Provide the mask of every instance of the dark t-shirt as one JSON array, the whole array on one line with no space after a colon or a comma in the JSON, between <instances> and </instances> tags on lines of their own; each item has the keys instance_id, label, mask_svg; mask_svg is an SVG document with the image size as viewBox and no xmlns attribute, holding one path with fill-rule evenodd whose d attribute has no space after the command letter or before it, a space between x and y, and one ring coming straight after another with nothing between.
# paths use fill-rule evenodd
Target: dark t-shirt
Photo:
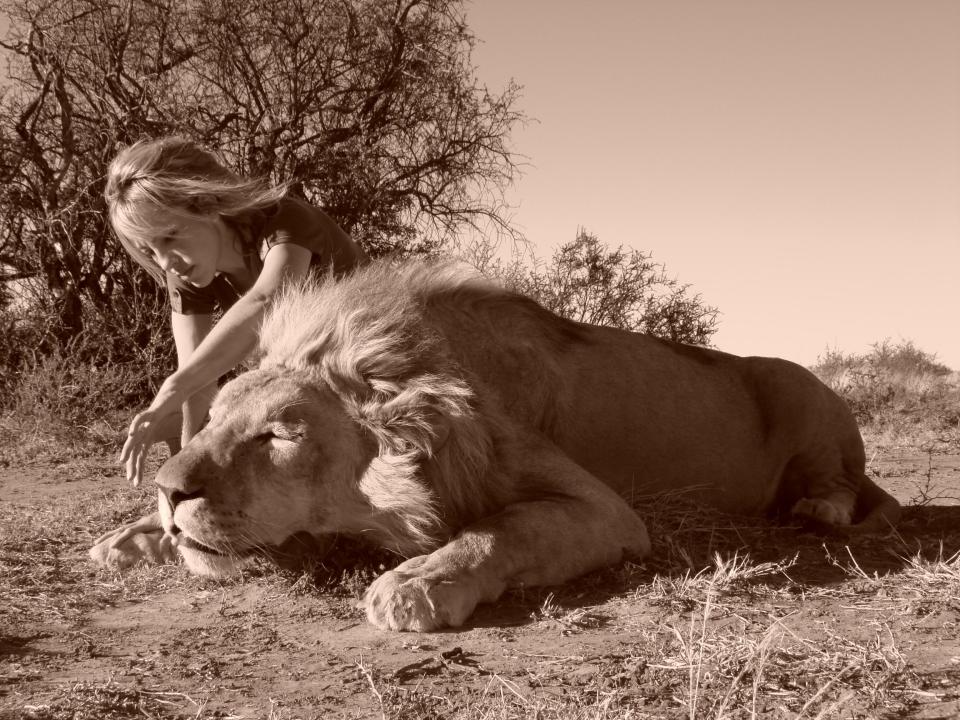
<instances>
[{"instance_id":1,"label":"dark t-shirt","mask_svg":"<svg viewBox=\"0 0 960 720\"><path fill-rule=\"evenodd\" d=\"M227 220L227 224L235 231L243 244L244 258L253 279L259 275L267 252L273 245L292 243L309 249L313 253L311 267L325 271L332 266L335 275L342 274L365 262L367 258L362 249L323 211L300 199L283 197L273 209L258 212L244 221ZM179 314L211 314L217 309L226 310L249 289L225 274L218 274L208 286L197 288L167 272L166 280L172 309Z\"/></svg>"}]
</instances>

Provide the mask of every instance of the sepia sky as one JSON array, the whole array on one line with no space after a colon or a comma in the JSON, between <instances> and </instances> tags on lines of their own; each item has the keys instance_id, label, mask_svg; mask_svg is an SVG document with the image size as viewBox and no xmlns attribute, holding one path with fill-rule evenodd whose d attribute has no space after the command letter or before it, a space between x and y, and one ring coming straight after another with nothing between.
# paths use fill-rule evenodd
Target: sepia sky
<instances>
[{"instance_id":1,"label":"sepia sky","mask_svg":"<svg viewBox=\"0 0 960 720\"><path fill-rule=\"evenodd\" d=\"M722 312L716 345L738 354L773 354L811 365L826 348L865 353L872 342L910 340L960 371L960 1L944 0L476 0L466 5L468 24L479 40L473 59L480 81L497 90L511 77L525 87L520 108L538 121L515 133L513 147L531 163L510 194L515 220L544 258L584 226L606 243L646 250Z\"/></svg>"}]
</instances>

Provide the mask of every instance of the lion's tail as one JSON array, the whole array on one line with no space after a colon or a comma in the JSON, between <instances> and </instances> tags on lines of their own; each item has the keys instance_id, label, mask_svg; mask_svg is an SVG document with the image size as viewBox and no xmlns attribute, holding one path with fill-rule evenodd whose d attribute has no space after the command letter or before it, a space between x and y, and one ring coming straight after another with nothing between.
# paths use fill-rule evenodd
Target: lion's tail
<instances>
[{"instance_id":1,"label":"lion's tail","mask_svg":"<svg viewBox=\"0 0 960 720\"><path fill-rule=\"evenodd\" d=\"M900 519L902 512L902 507L897 500L864 474L858 496L855 517L860 519L850 527L850 531L859 534L875 534L887 532L893 528Z\"/></svg>"}]
</instances>

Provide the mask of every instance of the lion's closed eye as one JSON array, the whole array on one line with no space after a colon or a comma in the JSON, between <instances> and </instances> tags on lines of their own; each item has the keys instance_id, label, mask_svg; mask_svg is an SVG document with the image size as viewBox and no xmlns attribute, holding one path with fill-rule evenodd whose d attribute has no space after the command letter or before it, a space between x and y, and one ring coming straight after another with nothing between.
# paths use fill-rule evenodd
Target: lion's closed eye
<instances>
[{"instance_id":1,"label":"lion's closed eye","mask_svg":"<svg viewBox=\"0 0 960 720\"><path fill-rule=\"evenodd\" d=\"M304 429L300 426L274 425L258 434L255 439L265 443L271 442L282 443L295 443L301 441L305 435Z\"/></svg>"}]
</instances>

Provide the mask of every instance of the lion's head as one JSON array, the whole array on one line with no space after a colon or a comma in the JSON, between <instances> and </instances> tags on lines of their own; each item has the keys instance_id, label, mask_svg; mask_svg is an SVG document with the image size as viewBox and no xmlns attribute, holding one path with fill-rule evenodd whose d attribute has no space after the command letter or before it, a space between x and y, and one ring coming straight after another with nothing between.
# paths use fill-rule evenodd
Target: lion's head
<instances>
[{"instance_id":1,"label":"lion's head","mask_svg":"<svg viewBox=\"0 0 960 720\"><path fill-rule=\"evenodd\" d=\"M368 272L361 298L349 279L294 288L273 309L261 331L262 358L259 368L241 375L225 385L212 405L209 424L177 455L164 464L157 476L161 515L165 530L179 538L179 550L193 572L217 576L231 573L244 556L281 544L295 534L356 533L407 555L422 552L449 535L449 529L482 511L481 493L471 491L471 479L479 477L488 461L490 443L473 395L455 362L433 336L415 330L420 309L413 297L417 282L405 283L406 294L378 291ZM456 476L464 484L453 489L430 482L440 476Z\"/></svg>"},{"instance_id":2,"label":"lion's head","mask_svg":"<svg viewBox=\"0 0 960 720\"><path fill-rule=\"evenodd\" d=\"M179 550L194 572L218 576L234 570L236 560L258 549L279 545L300 531L319 534L335 526L337 509L360 503L355 490L363 467L368 464L375 450L329 392L311 383L303 373L274 369L249 372L227 385L213 406L209 425L182 451L163 466L155 479L160 488L160 509L165 530L180 536Z\"/></svg>"}]
</instances>

